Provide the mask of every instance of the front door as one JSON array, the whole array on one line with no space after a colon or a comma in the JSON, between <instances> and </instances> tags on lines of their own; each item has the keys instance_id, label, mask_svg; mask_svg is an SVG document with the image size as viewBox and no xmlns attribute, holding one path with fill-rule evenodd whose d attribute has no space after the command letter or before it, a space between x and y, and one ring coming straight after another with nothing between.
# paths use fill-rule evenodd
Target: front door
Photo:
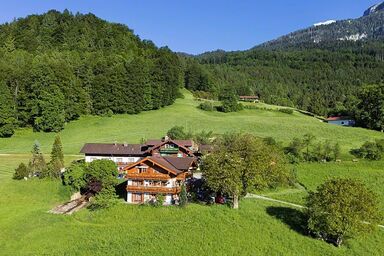
<instances>
[{"instance_id":1,"label":"front door","mask_svg":"<svg viewBox=\"0 0 384 256\"><path fill-rule=\"evenodd\" d=\"M132 202L135 203L142 203L143 201L143 194L141 193L132 193Z\"/></svg>"}]
</instances>

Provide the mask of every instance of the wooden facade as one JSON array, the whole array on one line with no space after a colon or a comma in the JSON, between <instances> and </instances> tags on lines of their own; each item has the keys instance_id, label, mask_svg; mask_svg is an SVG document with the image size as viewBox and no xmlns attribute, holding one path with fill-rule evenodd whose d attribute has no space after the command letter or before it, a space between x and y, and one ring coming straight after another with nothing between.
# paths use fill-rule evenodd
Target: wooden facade
<instances>
[{"instance_id":1,"label":"wooden facade","mask_svg":"<svg viewBox=\"0 0 384 256\"><path fill-rule=\"evenodd\" d=\"M126 167L123 171L126 171L127 187L126 186L127 194L127 201L130 203L144 203L155 198L160 194L164 195L166 198L166 203L171 205L173 196L180 193L181 189L181 185L186 179L192 175L191 170L181 171L173 167L160 157L153 156L155 157L148 157L136 163Z\"/></svg>"},{"instance_id":2,"label":"wooden facade","mask_svg":"<svg viewBox=\"0 0 384 256\"><path fill-rule=\"evenodd\" d=\"M127 203L143 203L156 197L160 194L165 195L167 204L171 204L173 197L180 193L182 183L192 176L192 172L197 166L197 160L201 155L198 144L196 144L191 140L172 140L166 137L161 140L149 140L142 144L118 144L86 143L80 151L85 154L85 161L90 162L100 159L112 160L117 164L119 173L119 178L126 180Z\"/></svg>"}]
</instances>

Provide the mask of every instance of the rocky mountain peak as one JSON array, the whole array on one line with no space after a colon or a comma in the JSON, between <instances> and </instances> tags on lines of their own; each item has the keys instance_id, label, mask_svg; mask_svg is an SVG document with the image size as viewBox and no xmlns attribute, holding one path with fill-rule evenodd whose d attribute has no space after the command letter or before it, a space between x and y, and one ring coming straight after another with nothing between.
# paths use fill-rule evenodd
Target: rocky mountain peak
<instances>
[{"instance_id":1,"label":"rocky mountain peak","mask_svg":"<svg viewBox=\"0 0 384 256\"><path fill-rule=\"evenodd\" d=\"M382 3L379 3L375 5L374 5L369 8L364 12L364 16L367 16L372 14L375 13L382 11L384 11L384 2L380 2Z\"/></svg>"}]
</instances>

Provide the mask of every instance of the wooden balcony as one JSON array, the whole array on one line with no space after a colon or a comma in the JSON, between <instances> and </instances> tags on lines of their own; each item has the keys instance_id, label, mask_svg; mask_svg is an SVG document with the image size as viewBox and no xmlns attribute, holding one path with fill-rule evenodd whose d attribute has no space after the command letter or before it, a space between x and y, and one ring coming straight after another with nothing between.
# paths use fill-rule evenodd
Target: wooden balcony
<instances>
[{"instance_id":1,"label":"wooden balcony","mask_svg":"<svg viewBox=\"0 0 384 256\"><path fill-rule=\"evenodd\" d=\"M181 189L180 187L170 187L152 186L144 186L128 185L126 189L130 192L147 193L156 193L173 194L180 193Z\"/></svg>"},{"instance_id":2,"label":"wooden balcony","mask_svg":"<svg viewBox=\"0 0 384 256\"><path fill-rule=\"evenodd\" d=\"M170 179L171 178L167 175L160 174L146 173L143 173L139 174L127 174L126 177L127 179L138 180L158 180L165 181Z\"/></svg>"}]
</instances>

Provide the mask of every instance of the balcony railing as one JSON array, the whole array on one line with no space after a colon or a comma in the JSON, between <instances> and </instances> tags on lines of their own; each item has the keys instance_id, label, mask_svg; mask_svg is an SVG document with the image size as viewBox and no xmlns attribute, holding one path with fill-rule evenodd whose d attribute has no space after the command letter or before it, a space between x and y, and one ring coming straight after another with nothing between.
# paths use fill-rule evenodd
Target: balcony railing
<instances>
[{"instance_id":1,"label":"balcony railing","mask_svg":"<svg viewBox=\"0 0 384 256\"><path fill-rule=\"evenodd\" d=\"M140 173L142 174L127 174L126 177L127 179L140 180L169 180L170 178L170 177L166 175L150 174Z\"/></svg>"},{"instance_id":2,"label":"balcony railing","mask_svg":"<svg viewBox=\"0 0 384 256\"><path fill-rule=\"evenodd\" d=\"M128 185L127 187L127 191L132 192L137 192L146 193L144 192L151 193L160 193L173 194L180 193L181 189L180 187L170 187L152 186L142 186L132 185Z\"/></svg>"},{"instance_id":3,"label":"balcony railing","mask_svg":"<svg viewBox=\"0 0 384 256\"><path fill-rule=\"evenodd\" d=\"M178 152L180 150L177 148L162 148L158 151L160 151L160 153L168 153L173 154Z\"/></svg>"}]
</instances>

